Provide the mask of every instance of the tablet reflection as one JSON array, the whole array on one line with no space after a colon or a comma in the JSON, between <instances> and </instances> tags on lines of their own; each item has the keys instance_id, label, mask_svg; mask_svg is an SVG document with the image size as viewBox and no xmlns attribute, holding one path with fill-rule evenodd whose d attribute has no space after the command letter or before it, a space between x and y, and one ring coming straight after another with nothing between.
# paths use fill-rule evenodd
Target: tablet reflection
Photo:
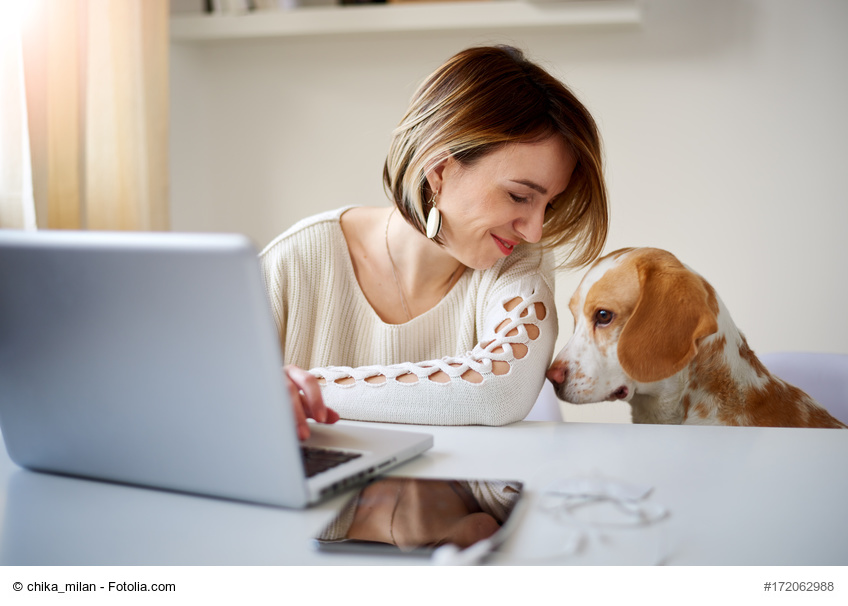
<instances>
[{"instance_id":1,"label":"tablet reflection","mask_svg":"<svg viewBox=\"0 0 848 606\"><path fill-rule=\"evenodd\" d=\"M350 500L317 539L322 548L344 550L378 548L410 553L429 553L438 546L449 543L463 549L495 534L507 520L521 494L521 482L465 480L450 480L391 477L378 480L364 487Z\"/></svg>"}]
</instances>

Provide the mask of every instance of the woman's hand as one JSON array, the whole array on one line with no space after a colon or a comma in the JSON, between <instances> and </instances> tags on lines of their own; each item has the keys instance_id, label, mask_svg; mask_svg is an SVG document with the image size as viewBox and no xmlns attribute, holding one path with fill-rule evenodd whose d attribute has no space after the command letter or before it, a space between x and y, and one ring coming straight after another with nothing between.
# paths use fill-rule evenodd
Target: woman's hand
<instances>
[{"instance_id":1,"label":"woman's hand","mask_svg":"<svg viewBox=\"0 0 848 606\"><path fill-rule=\"evenodd\" d=\"M332 424L339 420L339 416L337 412L329 408L324 404L319 383L313 375L294 365L285 365L284 370L291 399L294 409L299 439L304 440L310 436L310 430L306 419L311 418L318 422Z\"/></svg>"}]
</instances>

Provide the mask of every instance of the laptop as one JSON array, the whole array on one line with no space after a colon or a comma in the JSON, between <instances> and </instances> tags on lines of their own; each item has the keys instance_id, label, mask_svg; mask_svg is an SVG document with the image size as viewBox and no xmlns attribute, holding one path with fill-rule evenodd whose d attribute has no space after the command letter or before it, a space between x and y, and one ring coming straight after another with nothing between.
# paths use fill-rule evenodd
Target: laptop
<instances>
[{"instance_id":1,"label":"laptop","mask_svg":"<svg viewBox=\"0 0 848 606\"><path fill-rule=\"evenodd\" d=\"M0 230L0 428L10 459L29 469L299 509L363 482L431 448L431 434L358 426L355 422L327 426L311 423L311 439L300 443L282 369L283 362L255 248L245 236L233 234L125 233L67 231L31 232ZM317 450L322 470L307 477L303 449ZM326 470L336 459L349 460Z\"/></svg>"}]
</instances>

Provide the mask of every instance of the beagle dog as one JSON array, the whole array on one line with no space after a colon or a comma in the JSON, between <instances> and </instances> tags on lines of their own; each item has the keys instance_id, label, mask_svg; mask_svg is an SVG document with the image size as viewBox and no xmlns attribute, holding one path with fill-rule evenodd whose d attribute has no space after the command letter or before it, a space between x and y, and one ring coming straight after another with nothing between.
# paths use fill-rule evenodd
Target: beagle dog
<instances>
[{"instance_id":1,"label":"beagle dog","mask_svg":"<svg viewBox=\"0 0 848 606\"><path fill-rule=\"evenodd\" d=\"M546 373L560 399L577 404L621 400L631 404L633 423L847 428L804 392L769 373L748 345L711 285L667 251L653 248L620 249L594 262L568 304L575 320L574 333Z\"/></svg>"}]
</instances>

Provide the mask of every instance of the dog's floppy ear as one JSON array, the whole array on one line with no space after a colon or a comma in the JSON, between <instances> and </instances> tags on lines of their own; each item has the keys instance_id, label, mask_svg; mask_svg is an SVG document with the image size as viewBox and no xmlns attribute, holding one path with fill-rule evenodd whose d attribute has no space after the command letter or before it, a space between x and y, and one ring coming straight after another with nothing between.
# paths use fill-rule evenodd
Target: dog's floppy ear
<instances>
[{"instance_id":1,"label":"dog's floppy ear","mask_svg":"<svg viewBox=\"0 0 848 606\"><path fill-rule=\"evenodd\" d=\"M658 381L670 377L684 368L696 354L700 340L718 330L717 320L718 306L712 287L701 277L687 269L672 254L656 249L637 264L640 286L640 297L620 336L618 344L618 356L622 369L634 380L645 383Z\"/></svg>"}]
</instances>

